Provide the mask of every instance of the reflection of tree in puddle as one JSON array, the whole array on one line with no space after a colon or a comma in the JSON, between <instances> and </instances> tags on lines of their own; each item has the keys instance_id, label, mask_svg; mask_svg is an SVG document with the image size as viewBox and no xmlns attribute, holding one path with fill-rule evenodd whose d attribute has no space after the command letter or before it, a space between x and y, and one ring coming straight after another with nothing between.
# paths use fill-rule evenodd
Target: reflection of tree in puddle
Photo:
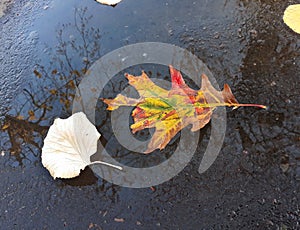
<instances>
[{"instance_id":1,"label":"reflection of tree in puddle","mask_svg":"<svg viewBox=\"0 0 300 230\"><path fill-rule=\"evenodd\" d=\"M48 48L48 54L51 60L46 64L37 64L33 72L36 80L31 82L24 90L22 94L18 95L15 103L10 111L6 114L2 123L2 140L5 140L4 147L4 151L10 151L10 160L16 162L22 166L37 160L40 156L42 145L42 141L46 134L49 127L53 122L56 117L67 117L71 115L71 106L75 93L76 87L80 82L87 70L94 61L100 57L100 30L93 27L88 26L91 16L87 16L86 9L76 9L74 16L74 24L64 24L57 34L57 39L58 43L53 50ZM96 182L95 177L90 173L85 172L82 177L71 180L66 180L66 183L76 185L90 184ZM105 187L109 183L104 182L100 185ZM112 192L115 193L114 187Z\"/></svg>"},{"instance_id":2,"label":"reflection of tree in puddle","mask_svg":"<svg viewBox=\"0 0 300 230\"><path fill-rule=\"evenodd\" d=\"M49 127L44 126L40 126L39 123L32 122L24 119L19 116L15 117L10 115L6 115L3 123L2 130L6 132L8 136L10 143L10 148L9 150L12 156L18 161L20 165L23 165L23 160L27 158L27 154L26 151L30 151L34 157L38 157L37 149L41 149L41 143L37 140L41 137L44 136ZM29 144L26 150L24 148L24 144Z\"/></svg>"},{"instance_id":3,"label":"reflection of tree in puddle","mask_svg":"<svg viewBox=\"0 0 300 230\"><path fill-rule=\"evenodd\" d=\"M24 89L22 94L17 97L15 105L5 117L2 126L4 133L0 134L6 138L6 146L5 151L9 151L14 165L17 161L21 167L34 161L40 164L40 155L43 143L42 142L50 126L56 117L60 117L65 118L71 115L71 110L72 102L75 96L76 88L93 62L100 58L100 43L101 35L99 29L88 26L92 17L87 16L86 9L75 9L74 24L65 24L57 31L57 39L58 43L54 49L46 48L50 59L44 65L44 62L37 64L33 72L34 80ZM169 157L169 149L164 152L154 154L150 160L143 154L135 154L123 148L118 151L115 139L109 137L114 133L109 133L106 129L110 125L109 112L105 111L105 105L99 100L99 110L97 127L102 133L101 141L109 147L112 156L120 161L124 158L123 163L135 166L137 162L151 164L155 165ZM104 95L109 97L120 92L128 83L124 77L118 79L118 75L111 81L107 85L103 91ZM64 180L65 183L78 185L95 183L96 179L92 174L90 169L86 169L79 178L68 180ZM104 181L99 185L103 191L109 184L111 193L115 194L119 186L114 186ZM157 71L157 76L170 79L168 69L164 67L167 72L163 75ZM136 66L136 74L140 74L141 70L144 67ZM147 136L147 132L142 131L135 136ZM127 71L134 71L133 67ZM152 72L147 72L152 76Z\"/></svg>"}]
</instances>

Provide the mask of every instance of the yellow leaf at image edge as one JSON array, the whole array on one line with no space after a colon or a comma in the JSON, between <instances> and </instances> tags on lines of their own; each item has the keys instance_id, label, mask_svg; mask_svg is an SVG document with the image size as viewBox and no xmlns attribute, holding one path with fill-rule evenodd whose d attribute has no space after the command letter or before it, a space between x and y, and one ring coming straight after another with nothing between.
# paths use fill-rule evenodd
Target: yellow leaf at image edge
<instances>
[{"instance_id":1,"label":"yellow leaf at image edge","mask_svg":"<svg viewBox=\"0 0 300 230\"><path fill-rule=\"evenodd\" d=\"M287 7L284 13L283 20L285 24L295 32L299 34L300 34L300 4L294 4L296 5L291 5Z\"/></svg>"}]
</instances>

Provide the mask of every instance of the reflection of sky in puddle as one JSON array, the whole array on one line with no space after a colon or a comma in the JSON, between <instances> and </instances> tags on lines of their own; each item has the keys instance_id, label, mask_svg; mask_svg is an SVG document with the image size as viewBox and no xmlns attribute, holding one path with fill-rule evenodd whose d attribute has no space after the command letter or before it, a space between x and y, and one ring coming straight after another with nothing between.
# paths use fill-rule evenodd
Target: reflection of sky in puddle
<instances>
[{"instance_id":1,"label":"reflection of sky in puddle","mask_svg":"<svg viewBox=\"0 0 300 230\"><path fill-rule=\"evenodd\" d=\"M169 2L163 2L156 0L144 2L138 2L129 0L125 3L121 3L115 8L101 5L93 1L84 2L78 1L54 1L49 4L39 6L42 10L27 31L26 42L32 46L27 47L35 52L30 64L30 72L34 67L38 72L26 77L25 81L29 82L14 99L14 103L5 122L4 127L8 134L3 140L4 150L8 151L17 158L20 164L36 161L42 143L40 138L45 135L47 129L55 117L67 117L71 112L69 107L74 93L74 85L79 83L85 70L102 55L121 46L133 43L147 41L157 41L177 44L179 34L187 32L191 19L200 28L206 28L202 35L211 36L215 33L205 24L215 22L220 16L216 11L213 15L206 12L205 8L210 6L214 7L215 3L200 4L195 2L187 3L178 2L177 6ZM87 51L94 53L87 57ZM36 130L43 135L36 135ZM64 53L65 44L68 46ZM230 6L223 5L223 9ZM86 41L87 48L83 48ZM192 38L183 38L184 41ZM207 19L202 21L203 17Z\"/></svg>"}]
</instances>

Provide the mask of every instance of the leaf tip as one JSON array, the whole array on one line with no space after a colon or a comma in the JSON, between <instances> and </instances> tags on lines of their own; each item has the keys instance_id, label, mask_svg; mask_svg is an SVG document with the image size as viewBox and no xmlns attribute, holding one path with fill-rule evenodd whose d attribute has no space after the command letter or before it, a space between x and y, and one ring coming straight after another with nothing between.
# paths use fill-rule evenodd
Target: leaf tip
<instances>
[{"instance_id":1,"label":"leaf tip","mask_svg":"<svg viewBox=\"0 0 300 230\"><path fill-rule=\"evenodd\" d=\"M151 153L153 151L148 151L148 150L142 153L145 155L147 155Z\"/></svg>"},{"instance_id":2,"label":"leaf tip","mask_svg":"<svg viewBox=\"0 0 300 230\"><path fill-rule=\"evenodd\" d=\"M131 81L133 78L133 76L127 73L124 74L124 76L128 79L126 80Z\"/></svg>"},{"instance_id":3,"label":"leaf tip","mask_svg":"<svg viewBox=\"0 0 300 230\"><path fill-rule=\"evenodd\" d=\"M264 105L261 105L260 108L267 110L269 109L269 107Z\"/></svg>"},{"instance_id":4,"label":"leaf tip","mask_svg":"<svg viewBox=\"0 0 300 230\"><path fill-rule=\"evenodd\" d=\"M170 72L174 71L175 68L170 64L168 67L169 67Z\"/></svg>"},{"instance_id":5,"label":"leaf tip","mask_svg":"<svg viewBox=\"0 0 300 230\"><path fill-rule=\"evenodd\" d=\"M108 106L106 110L111 111L117 108L115 107L117 106L113 106L113 99L109 99L101 98L99 99L102 100L106 105L107 103L107 107Z\"/></svg>"},{"instance_id":6,"label":"leaf tip","mask_svg":"<svg viewBox=\"0 0 300 230\"><path fill-rule=\"evenodd\" d=\"M203 73L201 76L202 80L204 80L202 79L208 80L208 79L207 75Z\"/></svg>"},{"instance_id":7,"label":"leaf tip","mask_svg":"<svg viewBox=\"0 0 300 230\"><path fill-rule=\"evenodd\" d=\"M267 106L259 104L252 104L252 106L263 109L266 109L267 111ZM251 105L250 104L250 106L251 106Z\"/></svg>"}]
</instances>

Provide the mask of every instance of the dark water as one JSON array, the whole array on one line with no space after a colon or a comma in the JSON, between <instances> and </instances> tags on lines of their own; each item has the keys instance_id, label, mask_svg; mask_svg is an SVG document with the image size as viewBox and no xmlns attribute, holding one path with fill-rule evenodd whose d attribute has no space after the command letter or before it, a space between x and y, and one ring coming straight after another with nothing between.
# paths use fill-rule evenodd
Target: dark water
<instances>
[{"instance_id":1,"label":"dark water","mask_svg":"<svg viewBox=\"0 0 300 230\"><path fill-rule=\"evenodd\" d=\"M21 1L12 5L5 16L0 19L1 34L0 39L1 123L2 127L0 167L2 178L1 187L0 216L1 224L9 229L160 229L294 229L300 228L300 117L299 113L300 93L299 73L300 67L299 53L300 37L285 26L281 18L286 5L298 2L229 0L169 1L150 0L146 1L125 0L114 8L100 5L93 1L33 1ZM177 176L154 189L129 189L110 184L97 177L87 168L79 178L69 180L53 180L40 161L42 141L55 117L68 117L71 113L71 104L74 92L74 85L78 85L88 67L101 56L119 47L145 41L167 42L188 49L207 64L220 85L228 82L239 102L265 104L269 110L259 110L255 108L241 108L227 113L227 131L222 150L212 167L203 174L198 174L197 170L208 141L210 126L205 127L201 133L201 141L192 162ZM103 134L102 140L114 155L114 142L104 124L109 114L105 113L99 120L98 128ZM107 88L109 96L116 95L128 82L117 75L115 79ZM166 67L143 65L132 71L143 69L155 76L167 77L168 72ZM164 160L172 150L175 140L164 153L152 156L151 165ZM125 163L136 164L124 150L116 149ZM147 162L144 155L137 162L143 166ZM123 218L124 222L120 223L114 218Z\"/></svg>"}]
</instances>

